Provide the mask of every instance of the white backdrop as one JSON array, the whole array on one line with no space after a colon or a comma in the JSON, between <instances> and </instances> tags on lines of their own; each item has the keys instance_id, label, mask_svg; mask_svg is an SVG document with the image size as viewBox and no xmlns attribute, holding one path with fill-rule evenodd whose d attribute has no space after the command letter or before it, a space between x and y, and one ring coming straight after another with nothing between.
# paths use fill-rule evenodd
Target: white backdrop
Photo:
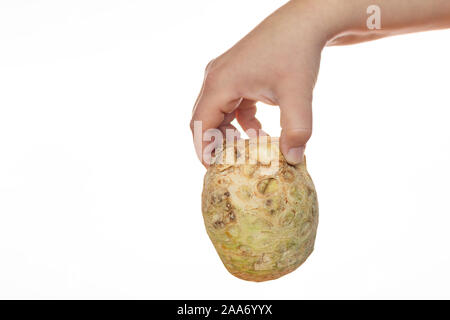
<instances>
[{"instance_id":1,"label":"white backdrop","mask_svg":"<svg viewBox=\"0 0 450 320\"><path fill-rule=\"evenodd\" d=\"M222 265L205 232L199 204L204 170L195 157L189 129L191 110L201 84L205 64L233 44L282 3L278 0L116 1L11 1L0 0L0 298L231 298L235 299L372 298L450 298L450 208L449 195L450 165L450 108L449 85L450 31L415 34L347 47L325 48L314 98L314 134L307 149L309 170L315 182L319 198L320 220L315 252L299 270L274 282L250 283L231 277ZM267 132L279 135L278 108L262 106L258 114Z\"/></svg>"}]
</instances>

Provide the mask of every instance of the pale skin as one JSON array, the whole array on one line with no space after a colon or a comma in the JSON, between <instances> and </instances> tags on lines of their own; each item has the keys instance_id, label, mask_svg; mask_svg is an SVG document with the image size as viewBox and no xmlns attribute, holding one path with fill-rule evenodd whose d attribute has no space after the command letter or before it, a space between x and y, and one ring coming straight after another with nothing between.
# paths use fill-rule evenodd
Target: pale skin
<instances>
[{"instance_id":1,"label":"pale skin","mask_svg":"<svg viewBox=\"0 0 450 320\"><path fill-rule=\"evenodd\" d=\"M321 52L327 46L353 44L399 34L450 28L450 0L357 0L292 0L276 11L230 49L209 63L206 69L204 83L193 110L191 129L194 129L194 121L201 121L203 133L209 129L218 129L225 133L226 129L238 130L230 124L235 118L243 130L251 136L256 132L262 135L261 124L256 117L256 102L279 106L281 127L280 148L288 162L295 165L302 161L306 145L312 133L312 103L313 91L319 71ZM371 30L367 28L367 8L375 3L381 8L382 25L380 30ZM203 156L203 150L209 144L194 134L194 142L197 154L204 164L208 165Z\"/></svg>"}]
</instances>

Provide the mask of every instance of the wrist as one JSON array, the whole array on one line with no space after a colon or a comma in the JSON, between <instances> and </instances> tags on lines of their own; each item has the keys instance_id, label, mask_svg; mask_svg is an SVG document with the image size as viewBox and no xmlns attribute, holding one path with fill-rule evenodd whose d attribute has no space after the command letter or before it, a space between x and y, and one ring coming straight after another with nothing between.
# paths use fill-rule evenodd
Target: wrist
<instances>
[{"instance_id":1,"label":"wrist","mask_svg":"<svg viewBox=\"0 0 450 320\"><path fill-rule=\"evenodd\" d=\"M314 5L322 7L322 18L329 25L329 29L327 45L332 45L349 44L377 39L389 36L414 32L433 30L446 28L450 28L450 1L446 0L431 0L427 1L419 0L348 0L344 1L340 0L316 0Z\"/></svg>"},{"instance_id":2,"label":"wrist","mask_svg":"<svg viewBox=\"0 0 450 320\"><path fill-rule=\"evenodd\" d=\"M367 7L360 5L366 1L334 0L291 0L289 4L296 8L300 15L300 19L309 19L312 25L312 29L324 46L329 43L348 34L355 33L363 33L369 31L366 24L367 18Z\"/></svg>"}]
</instances>

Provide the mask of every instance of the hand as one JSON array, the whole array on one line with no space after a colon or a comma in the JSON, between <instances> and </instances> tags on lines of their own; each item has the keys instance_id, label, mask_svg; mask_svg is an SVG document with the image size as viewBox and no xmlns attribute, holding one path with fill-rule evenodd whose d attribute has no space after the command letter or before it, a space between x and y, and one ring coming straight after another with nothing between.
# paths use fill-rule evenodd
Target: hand
<instances>
[{"instance_id":1,"label":"hand","mask_svg":"<svg viewBox=\"0 0 450 320\"><path fill-rule=\"evenodd\" d=\"M280 139L281 150L289 163L296 164L302 161L305 146L312 133L312 94L319 68L321 51L325 44L327 38L315 9L306 2L291 2L278 10L232 48L208 64L203 87L194 108L191 127L194 121L202 121L202 131L218 127L225 134L226 129L238 130L229 123L236 118L242 129L252 136L261 129L261 123L255 118L257 101L280 106L282 132ZM195 139L197 153L202 160L202 151L205 146L201 139Z\"/></svg>"},{"instance_id":2,"label":"hand","mask_svg":"<svg viewBox=\"0 0 450 320\"><path fill-rule=\"evenodd\" d=\"M281 129L280 147L287 161L293 165L302 162L305 147L312 133L312 101L313 91L319 69L321 52L325 45L349 44L376 39L393 34L448 27L450 23L450 2L446 0L378 0L384 14L383 29L371 31L366 26L366 11L371 2L367 0L292 0L272 14L250 33L229 50L209 63L206 69L204 83L194 108L190 127L194 131L194 125L198 120L203 125L200 134L194 133L194 141L197 154L204 164L208 165L208 158L203 153L208 142L202 141L203 133L210 129L219 129L225 134L226 129L238 130L230 124L236 118L241 127L251 136L258 134L261 124L256 117L256 101L280 106Z\"/></svg>"}]
</instances>

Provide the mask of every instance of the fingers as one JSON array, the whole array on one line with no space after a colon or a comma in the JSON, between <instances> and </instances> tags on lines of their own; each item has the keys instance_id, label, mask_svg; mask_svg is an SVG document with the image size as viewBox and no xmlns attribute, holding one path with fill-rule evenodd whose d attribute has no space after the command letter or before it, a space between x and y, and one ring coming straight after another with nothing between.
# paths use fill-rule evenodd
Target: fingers
<instances>
[{"instance_id":1,"label":"fingers","mask_svg":"<svg viewBox=\"0 0 450 320\"><path fill-rule=\"evenodd\" d=\"M212 72L212 63L210 63L207 68L206 74L202 89L193 110L193 113L190 125L193 135L195 148L197 155L204 165L209 166L211 159L211 150L222 142L222 137L221 132L218 128L226 129L226 128L232 120L227 114L232 113L239 104L241 99L233 97L232 92L227 85L225 80L216 73L218 72ZM208 145L208 152L205 151ZM234 119L234 115L230 116Z\"/></svg>"},{"instance_id":2,"label":"fingers","mask_svg":"<svg viewBox=\"0 0 450 320\"><path fill-rule=\"evenodd\" d=\"M239 124L251 139L260 135L268 135L263 131L261 130L262 126L258 119L255 117L256 113L256 102L248 99L244 99L241 103L236 111L236 118Z\"/></svg>"},{"instance_id":3,"label":"fingers","mask_svg":"<svg viewBox=\"0 0 450 320\"><path fill-rule=\"evenodd\" d=\"M304 96L297 94L295 95L291 94L280 100L281 124L282 130L280 140L281 151L285 157L287 162L293 165L299 164L303 161L304 153L307 142L311 136L312 132L312 110L311 108L312 98L309 94Z\"/></svg>"},{"instance_id":4,"label":"fingers","mask_svg":"<svg viewBox=\"0 0 450 320\"><path fill-rule=\"evenodd\" d=\"M230 123L235 119L236 115L236 111L232 111L234 112L229 113L224 116L224 119L220 125L218 129L221 131L224 136L234 140L234 138L238 139L240 138L240 134L238 129L233 125ZM231 137L229 132L227 132L227 130L232 132L233 136L234 137Z\"/></svg>"}]
</instances>

